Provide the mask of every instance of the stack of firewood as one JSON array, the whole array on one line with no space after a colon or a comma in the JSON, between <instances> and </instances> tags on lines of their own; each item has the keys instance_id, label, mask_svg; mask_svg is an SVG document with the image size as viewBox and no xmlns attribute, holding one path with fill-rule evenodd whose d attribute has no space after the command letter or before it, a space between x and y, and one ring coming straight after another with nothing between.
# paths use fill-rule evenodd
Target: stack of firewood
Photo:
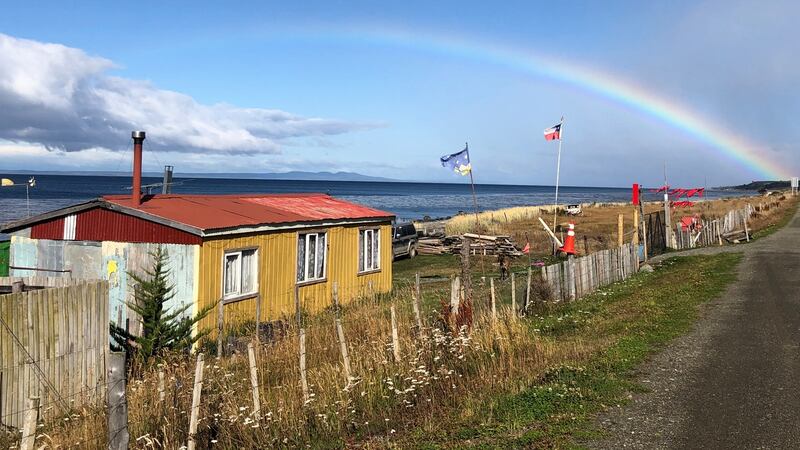
<instances>
[{"instance_id":1,"label":"stack of firewood","mask_svg":"<svg viewBox=\"0 0 800 450\"><path fill-rule=\"evenodd\" d=\"M472 234L468 233L463 235L431 237L426 237L418 239L417 250L419 254L460 254L462 249L465 237L470 239L470 253L478 255L493 255L502 254L512 256L521 256L522 252L516 247L510 236L496 236Z\"/></svg>"}]
</instances>

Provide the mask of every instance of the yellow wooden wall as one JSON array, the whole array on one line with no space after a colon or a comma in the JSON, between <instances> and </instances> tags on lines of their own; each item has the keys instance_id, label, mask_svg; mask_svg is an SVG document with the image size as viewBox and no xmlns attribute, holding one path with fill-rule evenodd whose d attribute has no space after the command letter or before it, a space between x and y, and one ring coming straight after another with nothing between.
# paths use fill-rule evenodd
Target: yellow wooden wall
<instances>
[{"instance_id":1,"label":"yellow wooden wall","mask_svg":"<svg viewBox=\"0 0 800 450\"><path fill-rule=\"evenodd\" d=\"M198 310L221 299L222 289L223 255L226 250L249 247L259 247L259 291L261 299L261 320L266 321L295 315L294 289L296 284L297 230L223 238L206 239L200 250L199 272ZM358 276L358 236L359 226L339 226L327 228L327 265L325 281L301 286L299 291L302 306L309 312L319 311L332 303L332 282L339 284L340 300L344 303L361 294L367 294L370 282L375 293L389 292L392 287L392 264L391 225L387 223L380 226L381 271ZM237 322L256 320L256 298L251 298L232 303L226 303L224 309L226 327ZM216 310L200 323L200 327L215 329L217 316Z\"/></svg>"}]
</instances>

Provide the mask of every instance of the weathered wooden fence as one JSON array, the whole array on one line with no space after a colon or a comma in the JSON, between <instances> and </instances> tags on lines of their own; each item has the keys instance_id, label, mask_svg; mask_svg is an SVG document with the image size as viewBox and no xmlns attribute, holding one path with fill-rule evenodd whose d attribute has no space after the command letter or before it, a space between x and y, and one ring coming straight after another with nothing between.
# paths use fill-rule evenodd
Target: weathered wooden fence
<instances>
[{"instance_id":1,"label":"weathered wooden fence","mask_svg":"<svg viewBox=\"0 0 800 450\"><path fill-rule=\"evenodd\" d=\"M604 250L581 257L571 257L567 260L560 263L541 268L541 276L552 288L556 300L564 301L579 298L594 291L602 286L626 279L637 272L639 267L638 252L633 244L629 243L617 248Z\"/></svg>"},{"instance_id":2,"label":"weathered wooden fence","mask_svg":"<svg viewBox=\"0 0 800 450\"><path fill-rule=\"evenodd\" d=\"M680 250L711 245L722 245L723 240L729 240L740 237L749 240L750 232L748 221L757 210L752 205L748 204L744 208L730 211L722 217L714 220L702 220L693 227L684 228L680 222L676 223L675 238L676 249Z\"/></svg>"},{"instance_id":3,"label":"weathered wooden fence","mask_svg":"<svg viewBox=\"0 0 800 450\"><path fill-rule=\"evenodd\" d=\"M81 283L66 287L47 288L0 296L0 425L21 427L29 398L39 397L39 417L53 417L75 407L102 402L105 398L106 365L109 348L108 283L103 281ZM48 279L22 279L30 286L47 286ZM17 281L4 278L0 282Z\"/></svg>"}]
</instances>

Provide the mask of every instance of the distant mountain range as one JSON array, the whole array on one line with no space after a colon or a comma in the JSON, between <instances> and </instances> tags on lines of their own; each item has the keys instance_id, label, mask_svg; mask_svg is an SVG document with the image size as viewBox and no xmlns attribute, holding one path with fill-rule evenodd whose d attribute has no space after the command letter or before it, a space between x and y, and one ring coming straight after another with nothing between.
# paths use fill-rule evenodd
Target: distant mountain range
<instances>
[{"instance_id":1,"label":"distant mountain range","mask_svg":"<svg viewBox=\"0 0 800 450\"><path fill-rule=\"evenodd\" d=\"M732 186L726 186L720 187L717 189L726 190L736 190L759 191L763 189L768 190L773 190L786 189L790 188L790 181L786 180L780 180L778 181L753 181L747 184Z\"/></svg>"},{"instance_id":2,"label":"distant mountain range","mask_svg":"<svg viewBox=\"0 0 800 450\"><path fill-rule=\"evenodd\" d=\"M394 179L364 175L353 172L317 172L292 171L279 173L193 173L175 172L174 178L206 178L285 180L328 181L367 181L390 182L400 181ZM131 177L131 172L97 171L42 171L18 170L6 172L12 174L18 174L82 176L102 176ZM143 177L162 177L164 173L158 172L143 172Z\"/></svg>"}]
</instances>

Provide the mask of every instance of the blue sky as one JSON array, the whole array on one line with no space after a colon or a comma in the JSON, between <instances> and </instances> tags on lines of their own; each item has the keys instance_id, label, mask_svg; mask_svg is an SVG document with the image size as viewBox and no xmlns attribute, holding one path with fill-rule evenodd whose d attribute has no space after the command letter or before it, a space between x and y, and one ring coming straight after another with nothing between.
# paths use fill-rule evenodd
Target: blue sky
<instances>
[{"instance_id":1,"label":"blue sky","mask_svg":"<svg viewBox=\"0 0 800 450\"><path fill-rule=\"evenodd\" d=\"M396 34L531 52L584 66L630 81L758 144L758 156L798 172L800 97L795 86L800 67L796 54L800 35L792 21L800 9L794 2L695 1L691 2L506 2L499 6L483 2L297 2L141 2L122 8L111 2L4 4L0 24L0 124L0 170L124 170L129 167L130 127L144 127L148 132L146 170L173 163L179 172L260 172L343 170L401 179L460 182L464 180L438 166L438 156L459 150L469 140L476 182L553 184L556 146L543 140L541 131L566 115L562 178L564 184L626 186L633 182L658 184L666 160L673 185L731 184L763 178L762 174L688 133L643 112L561 80L526 72L495 59L448 52L425 44L407 45L377 36Z\"/></svg>"}]
</instances>

